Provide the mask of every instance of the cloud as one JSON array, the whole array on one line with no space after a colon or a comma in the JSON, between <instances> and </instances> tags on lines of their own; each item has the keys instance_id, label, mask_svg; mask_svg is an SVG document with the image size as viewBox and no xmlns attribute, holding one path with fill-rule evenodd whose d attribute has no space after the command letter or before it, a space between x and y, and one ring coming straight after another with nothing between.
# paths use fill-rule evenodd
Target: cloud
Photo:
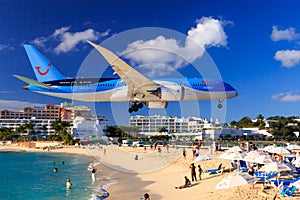
<instances>
[{"instance_id":1,"label":"cloud","mask_svg":"<svg viewBox=\"0 0 300 200\"><path fill-rule=\"evenodd\" d=\"M0 44L0 51L5 50L14 50L14 47L11 46L7 44Z\"/></svg>"},{"instance_id":2,"label":"cloud","mask_svg":"<svg viewBox=\"0 0 300 200\"><path fill-rule=\"evenodd\" d=\"M33 103L29 102L20 101L14 100L0 100L0 106L1 110L5 110L18 111L26 107L44 107L46 104Z\"/></svg>"},{"instance_id":3,"label":"cloud","mask_svg":"<svg viewBox=\"0 0 300 200\"><path fill-rule=\"evenodd\" d=\"M62 52L67 52L74 48L76 45L82 41L90 40L95 41L93 40L98 40L100 37L100 33L91 29L87 29L87 30L80 32L72 33L68 32L64 32L56 33L57 35L53 36L59 38L61 42L60 43L55 49L54 47L54 52L58 54Z\"/></svg>"},{"instance_id":4,"label":"cloud","mask_svg":"<svg viewBox=\"0 0 300 200\"><path fill-rule=\"evenodd\" d=\"M286 92L288 93L281 93L273 95L272 95L271 99L275 101L286 102L296 102L300 101L300 94L294 94L290 92Z\"/></svg>"},{"instance_id":5,"label":"cloud","mask_svg":"<svg viewBox=\"0 0 300 200\"><path fill-rule=\"evenodd\" d=\"M273 26L272 29L271 40L275 41L286 40L291 41L296 40L300 38L300 33L297 33L294 28L291 27L284 30L278 30L278 28L277 26Z\"/></svg>"},{"instance_id":6,"label":"cloud","mask_svg":"<svg viewBox=\"0 0 300 200\"><path fill-rule=\"evenodd\" d=\"M125 50L121 53L125 58L129 59L132 65L142 65L151 71L147 74L154 75L157 68L161 68L161 66L165 66L170 67L174 69L178 69L183 67L201 57L204 53L206 48L213 47L219 47L223 46L226 47L227 43L227 36L224 31L224 27L228 22L215 19L208 17L203 17L196 21L196 27L192 27L188 32L183 45L180 44L180 42L173 38L167 38L163 36L159 36L154 39L148 40L147 41L141 40L135 41L129 44ZM164 75L159 69L160 76Z\"/></svg>"},{"instance_id":7,"label":"cloud","mask_svg":"<svg viewBox=\"0 0 300 200\"><path fill-rule=\"evenodd\" d=\"M282 66L285 67L289 68L294 67L298 64L299 64L300 60L300 50L280 50L275 53L274 59L281 62Z\"/></svg>"},{"instance_id":8,"label":"cloud","mask_svg":"<svg viewBox=\"0 0 300 200\"><path fill-rule=\"evenodd\" d=\"M44 37L38 37L31 41L34 45L41 47L45 49L46 45L45 44L50 41L54 42L58 42L58 44L53 50L56 54L65 53L70 51L75 48L79 43L83 41L90 40L94 41L98 40L102 37L105 37L109 35L110 31L109 29L104 32L101 33L90 28L82 31L76 32L70 32L70 26L65 26L55 30L54 31L50 36Z\"/></svg>"}]
</instances>

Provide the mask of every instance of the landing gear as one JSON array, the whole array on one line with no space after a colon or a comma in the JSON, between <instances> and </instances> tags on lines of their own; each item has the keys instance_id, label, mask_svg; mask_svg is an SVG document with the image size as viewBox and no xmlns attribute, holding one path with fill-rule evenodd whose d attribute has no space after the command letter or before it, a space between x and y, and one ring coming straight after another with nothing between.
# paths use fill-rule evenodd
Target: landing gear
<instances>
[{"instance_id":1,"label":"landing gear","mask_svg":"<svg viewBox=\"0 0 300 200\"><path fill-rule=\"evenodd\" d=\"M224 100L219 99L219 101L217 106L220 110L223 106L222 103Z\"/></svg>"},{"instance_id":2,"label":"landing gear","mask_svg":"<svg viewBox=\"0 0 300 200\"><path fill-rule=\"evenodd\" d=\"M143 103L139 102L135 102L131 103L131 106L128 110L129 113L136 112L140 109L143 108Z\"/></svg>"}]
</instances>

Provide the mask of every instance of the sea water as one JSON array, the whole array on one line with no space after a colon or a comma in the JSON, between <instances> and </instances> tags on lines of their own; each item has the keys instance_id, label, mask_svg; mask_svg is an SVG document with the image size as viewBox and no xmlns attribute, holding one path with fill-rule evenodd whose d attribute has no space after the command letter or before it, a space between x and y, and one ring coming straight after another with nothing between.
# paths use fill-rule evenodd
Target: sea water
<instances>
[{"instance_id":1,"label":"sea water","mask_svg":"<svg viewBox=\"0 0 300 200\"><path fill-rule=\"evenodd\" d=\"M48 153L15 152L14 152L0 152L0 200L22 200L26 199L35 200L39 200L43 199L52 200L70 199L75 200L84 200L91 199L95 192L95 189L101 185L101 180L92 183L91 176L91 172L87 170L87 167L92 160L91 158L85 156ZM73 185L71 190L66 190L66 179L70 179ZM54 168L58 169L56 173L54 173Z\"/></svg>"}]
</instances>

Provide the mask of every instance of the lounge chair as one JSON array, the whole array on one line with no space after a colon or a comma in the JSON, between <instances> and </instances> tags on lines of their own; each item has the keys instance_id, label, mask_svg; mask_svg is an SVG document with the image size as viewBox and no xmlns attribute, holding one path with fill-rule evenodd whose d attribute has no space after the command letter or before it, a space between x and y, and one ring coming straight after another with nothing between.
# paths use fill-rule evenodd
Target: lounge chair
<instances>
[{"instance_id":1,"label":"lounge chair","mask_svg":"<svg viewBox=\"0 0 300 200\"><path fill-rule=\"evenodd\" d=\"M240 160L240 166L239 171L242 172L246 172L250 169L247 167L247 165L246 161Z\"/></svg>"},{"instance_id":2,"label":"lounge chair","mask_svg":"<svg viewBox=\"0 0 300 200\"><path fill-rule=\"evenodd\" d=\"M281 194L284 198L286 195L290 196L294 196L294 192L298 189L297 188L296 186L291 186L293 187L285 187L281 190Z\"/></svg>"},{"instance_id":3,"label":"lounge chair","mask_svg":"<svg viewBox=\"0 0 300 200\"><path fill-rule=\"evenodd\" d=\"M210 169L205 171L205 173L213 174L220 173L222 174L224 170L224 167L222 167L222 163L217 167L219 168L214 169Z\"/></svg>"}]
</instances>

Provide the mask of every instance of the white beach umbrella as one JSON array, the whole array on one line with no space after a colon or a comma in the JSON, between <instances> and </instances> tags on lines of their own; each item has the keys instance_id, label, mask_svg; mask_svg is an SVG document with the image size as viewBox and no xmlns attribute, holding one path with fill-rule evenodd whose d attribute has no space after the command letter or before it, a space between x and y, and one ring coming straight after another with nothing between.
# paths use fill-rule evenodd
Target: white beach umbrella
<instances>
[{"instance_id":1,"label":"white beach umbrella","mask_svg":"<svg viewBox=\"0 0 300 200\"><path fill-rule=\"evenodd\" d=\"M294 186L299 189L300 187L300 180L298 180L294 182L289 185L289 187Z\"/></svg>"},{"instance_id":2,"label":"white beach umbrella","mask_svg":"<svg viewBox=\"0 0 300 200\"><path fill-rule=\"evenodd\" d=\"M291 144L286 147L286 148L292 151L299 150L300 150L300 146L295 144Z\"/></svg>"},{"instance_id":3,"label":"white beach umbrella","mask_svg":"<svg viewBox=\"0 0 300 200\"><path fill-rule=\"evenodd\" d=\"M268 155L262 155L258 157L253 160L253 163L264 164L268 164L274 162L278 162L276 159Z\"/></svg>"},{"instance_id":4,"label":"white beach umbrella","mask_svg":"<svg viewBox=\"0 0 300 200\"><path fill-rule=\"evenodd\" d=\"M277 172L288 171L292 171L293 169L292 167L285 164L286 163L272 162L274 163L270 163L265 165L258 170L259 171L268 172L266 173L271 172Z\"/></svg>"},{"instance_id":5,"label":"white beach umbrella","mask_svg":"<svg viewBox=\"0 0 300 200\"><path fill-rule=\"evenodd\" d=\"M232 152L234 153L230 152L227 152L222 154L218 157L221 158L229 160L243 160L246 155L247 154L243 154L238 152Z\"/></svg>"},{"instance_id":6,"label":"white beach umbrella","mask_svg":"<svg viewBox=\"0 0 300 200\"><path fill-rule=\"evenodd\" d=\"M247 154L244 158L245 161L249 162L253 162L253 160L262 155L263 155L263 154L257 151L251 151L248 153Z\"/></svg>"},{"instance_id":7,"label":"white beach umbrella","mask_svg":"<svg viewBox=\"0 0 300 200\"><path fill-rule=\"evenodd\" d=\"M226 177L219 182L216 187L216 189L223 189L230 188L247 184L252 183L253 183L259 180L259 178L257 178L246 173L244 174L240 174L230 175Z\"/></svg>"},{"instance_id":8,"label":"white beach umbrella","mask_svg":"<svg viewBox=\"0 0 300 200\"><path fill-rule=\"evenodd\" d=\"M268 152L273 149L277 147L276 146L274 143L274 145L270 145L263 148L263 150Z\"/></svg>"},{"instance_id":9,"label":"white beach umbrella","mask_svg":"<svg viewBox=\"0 0 300 200\"><path fill-rule=\"evenodd\" d=\"M275 153L280 155L287 154L291 154L291 151L284 147L276 147L268 151L271 153Z\"/></svg>"},{"instance_id":10,"label":"white beach umbrella","mask_svg":"<svg viewBox=\"0 0 300 200\"><path fill-rule=\"evenodd\" d=\"M199 155L194 161L194 162L207 160L211 160L212 158L212 156L205 154L207 155Z\"/></svg>"},{"instance_id":11,"label":"white beach umbrella","mask_svg":"<svg viewBox=\"0 0 300 200\"><path fill-rule=\"evenodd\" d=\"M232 153L237 152L241 152L245 150L245 149L239 146L234 146L230 148L229 148L227 152L231 152Z\"/></svg>"},{"instance_id":12,"label":"white beach umbrella","mask_svg":"<svg viewBox=\"0 0 300 200\"><path fill-rule=\"evenodd\" d=\"M292 163L295 167L300 167L300 158L296 158Z\"/></svg>"}]
</instances>

